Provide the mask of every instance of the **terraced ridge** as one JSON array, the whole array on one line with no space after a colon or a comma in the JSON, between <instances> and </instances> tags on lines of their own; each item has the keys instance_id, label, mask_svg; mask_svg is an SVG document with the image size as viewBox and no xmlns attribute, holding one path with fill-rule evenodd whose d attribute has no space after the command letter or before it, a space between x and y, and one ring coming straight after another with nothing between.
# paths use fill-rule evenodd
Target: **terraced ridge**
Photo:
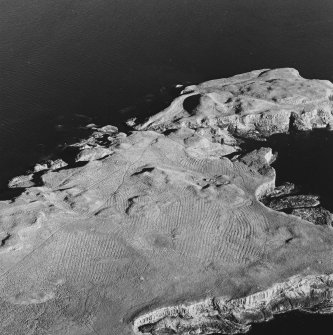
<instances>
[{"instance_id":1,"label":"terraced ridge","mask_svg":"<svg viewBox=\"0 0 333 335\"><path fill-rule=\"evenodd\" d=\"M205 123L181 123L180 118L184 110L179 110L179 121L149 129L149 123L128 135L118 133L113 127L100 129L89 139L77 145L79 152L76 159L80 164L47 169L13 180L10 185L22 189L22 194L13 199L0 202L1 241L0 252L1 275L0 286L0 334L100 334L162 334L171 333L188 334L192 332L207 334L219 331L246 331L251 322L264 320L266 316L257 316L262 305L271 312L273 302L278 302L272 314L296 308L310 308L317 311L331 312L332 303L333 233L329 227L319 227L295 217L269 209L257 199L275 186L275 171L269 166L274 156L269 148L261 149L245 155L240 154L232 123L227 127L219 127L214 123L210 124L208 112ZM225 82L229 83L228 91L241 80L267 81L279 75L281 80L298 81L290 69L267 72L259 71L222 81L216 86L214 99L220 101L225 93ZM327 96L330 83L313 83L307 94L316 94L325 86ZM182 96L172 106L173 117L181 106ZM288 305L288 300L294 292L296 296L292 306ZM203 108L196 108L191 117L204 112ZM179 306L187 312L180 318ZM210 87L209 82L201 87Z\"/></svg>"}]
</instances>

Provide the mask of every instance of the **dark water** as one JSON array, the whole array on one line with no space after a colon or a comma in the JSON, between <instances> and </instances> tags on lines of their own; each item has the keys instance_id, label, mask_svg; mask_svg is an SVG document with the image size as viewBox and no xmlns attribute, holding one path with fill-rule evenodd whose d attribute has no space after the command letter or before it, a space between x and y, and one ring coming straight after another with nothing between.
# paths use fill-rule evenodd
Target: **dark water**
<instances>
[{"instance_id":1,"label":"dark water","mask_svg":"<svg viewBox=\"0 0 333 335\"><path fill-rule=\"evenodd\" d=\"M74 114L84 114L94 117L94 122L120 124L125 116L119 110L134 103L144 95L158 92L161 88L181 82L197 82L213 78L227 76L259 68L289 66L298 68L303 76L311 78L323 78L333 80L333 0L327 0L245 0L45 0L0 0L0 154L1 160L0 183L6 182L9 177L24 171L28 165L47 153L54 144L68 140L71 132L70 124L87 122ZM70 127L67 132L62 128L55 128L56 123Z\"/></svg>"},{"instance_id":2,"label":"dark water","mask_svg":"<svg viewBox=\"0 0 333 335\"><path fill-rule=\"evenodd\" d=\"M316 334L321 335L331 334L332 330L333 322L333 316L327 315L321 315L305 313L295 311L287 314L278 315L274 317L274 319L268 322L259 324L255 324L247 335L271 335L275 334L280 335L312 335Z\"/></svg>"},{"instance_id":3,"label":"dark water","mask_svg":"<svg viewBox=\"0 0 333 335\"><path fill-rule=\"evenodd\" d=\"M270 147L277 155L277 159L272 165L276 170L276 185L278 186L290 181L297 186L300 194L311 194L320 196L321 205L333 213L333 131L325 129L316 129L311 131L297 132L292 132L289 134L276 134L264 141L247 140L243 143L242 148L245 152L248 152L261 147Z\"/></svg>"},{"instance_id":4,"label":"dark water","mask_svg":"<svg viewBox=\"0 0 333 335\"><path fill-rule=\"evenodd\" d=\"M276 161L273 165L277 172L277 184L279 185L285 182L292 182L301 188L301 192L307 194L316 194L320 196L321 204L333 213L333 131L319 130L308 132L293 133L289 135L273 135L266 144L279 154Z\"/></svg>"},{"instance_id":5,"label":"dark water","mask_svg":"<svg viewBox=\"0 0 333 335\"><path fill-rule=\"evenodd\" d=\"M9 178L25 171L32 163L48 154L59 143L69 141L73 134L73 127L90 122L121 124L127 115L118 111L136 103L142 97L151 93L160 95L166 102L170 97L170 92L164 88L179 83L188 83L228 76L260 68L296 67L304 77L333 80L333 0L325 0L137 0L0 0L0 186L4 186ZM314 169L313 174L298 173L303 169L292 156L279 160L280 178L290 180L290 174L301 182L307 181L310 189L325 194L331 193L332 177L329 173L333 161L326 158L332 147L332 136L328 135L329 139L320 152L326 163L316 167L312 165L307 171ZM251 334L268 334L279 329L279 333L288 333L291 324L295 323L300 327L292 328L291 334L309 334L310 326L321 329L323 325L332 325L332 318L321 316L306 316L294 314L285 318L279 317L271 323L255 326ZM292 147L303 150L304 160L309 160L309 153L318 150L308 141ZM142 104L138 111L145 113L146 104ZM92 120L84 119L81 115L89 116ZM150 107L158 109L159 105Z\"/></svg>"}]
</instances>

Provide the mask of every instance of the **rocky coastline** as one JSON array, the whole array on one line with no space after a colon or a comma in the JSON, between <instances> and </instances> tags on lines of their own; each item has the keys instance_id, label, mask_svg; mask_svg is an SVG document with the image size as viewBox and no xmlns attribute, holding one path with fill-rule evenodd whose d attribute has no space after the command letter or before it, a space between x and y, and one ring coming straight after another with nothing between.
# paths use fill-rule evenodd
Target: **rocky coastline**
<instances>
[{"instance_id":1,"label":"rocky coastline","mask_svg":"<svg viewBox=\"0 0 333 335\"><path fill-rule=\"evenodd\" d=\"M332 313L333 283L333 275L323 275L321 276L316 276L294 277L285 282L276 284L267 290L256 293L242 298L229 300L222 297L209 299L191 304L166 307L141 316L134 321L134 333L139 335L144 334L163 334L167 333L182 334L214 334L218 333L229 334L246 333L250 328L250 324L267 321L273 318L275 314L285 313L296 309L311 312Z\"/></svg>"},{"instance_id":2,"label":"rocky coastline","mask_svg":"<svg viewBox=\"0 0 333 335\"><path fill-rule=\"evenodd\" d=\"M1 300L0 327L2 334L107 334L111 328L115 334L202 334L247 332L252 323L267 321L276 314L298 309L318 313L333 313L333 241L332 214L322 205L319 195L302 193L298 185L287 183L276 186L276 171L272 166L277 154L265 145L249 151L242 149L242 142L253 139L263 142L272 135L320 129L332 130L333 124L333 84L324 80L303 79L294 68L271 70L265 69L185 87L167 108L145 120L133 117L127 123L131 130L125 133L112 126L89 125L91 136L66 148L60 157L38 164L26 175L12 178L8 188L22 190L20 195L0 202L0 260L1 270L0 296Z\"/></svg>"}]
</instances>

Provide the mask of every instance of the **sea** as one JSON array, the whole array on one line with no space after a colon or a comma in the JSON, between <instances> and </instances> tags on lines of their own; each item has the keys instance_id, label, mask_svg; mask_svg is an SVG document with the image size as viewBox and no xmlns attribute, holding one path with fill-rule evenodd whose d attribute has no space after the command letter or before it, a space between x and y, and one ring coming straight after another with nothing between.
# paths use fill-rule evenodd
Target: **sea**
<instances>
[{"instance_id":1,"label":"sea","mask_svg":"<svg viewBox=\"0 0 333 335\"><path fill-rule=\"evenodd\" d=\"M327 0L0 0L0 189L4 190L9 179L31 168L35 162L48 158L52 152L84 136L78 129L88 123L117 125L122 130L126 118L156 111L168 103L174 94L171 88L178 84L189 84L263 68L296 67L304 77L333 80L333 0ZM264 325L255 326L251 334L268 334L280 329L282 334L288 333L289 325L296 322L300 327L292 328L291 334L310 334L310 327L301 327L309 322L318 333L331 333L321 330L323 323L332 327L332 318L328 316L311 316L300 313L278 318ZM333 162L330 158L327 162L327 171Z\"/></svg>"}]
</instances>

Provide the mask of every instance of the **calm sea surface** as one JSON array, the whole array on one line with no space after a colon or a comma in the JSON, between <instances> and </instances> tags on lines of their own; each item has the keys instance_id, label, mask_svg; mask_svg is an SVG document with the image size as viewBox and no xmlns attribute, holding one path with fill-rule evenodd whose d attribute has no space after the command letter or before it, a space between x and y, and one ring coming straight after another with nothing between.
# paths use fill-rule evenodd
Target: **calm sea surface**
<instances>
[{"instance_id":1,"label":"calm sea surface","mask_svg":"<svg viewBox=\"0 0 333 335\"><path fill-rule=\"evenodd\" d=\"M327 0L108 0L0 0L0 155L1 159L0 182L6 182L9 177L24 171L27 166L47 153L51 146L67 139L66 127L61 126L79 119L84 123L75 113L92 116L95 122L117 124L122 120L119 110L134 103L142 96L180 82L196 82L235 74L259 68L296 67L304 77L333 79L333 0Z\"/></svg>"},{"instance_id":2,"label":"calm sea surface","mask_svg":"<svg viewBox=\"0 0 333 335\"><path fill-rule=\"evenodd\" d=\"M69 139L73 125L90 122L120 124L125 117L119 110L134 104L143 96L165 92L165 87L179 83L198 82L209 79L228 76L260 68L293 67L298 69L304 77L333 80L333 0L120 0L0 0L0 185L4 185L10 177L23 172L35 161L46 156L55 145ZM267 324L267 334L273 328ZM321 321L312 320L320 327Z\"/></svg>"},{"instance_id":3,"label":"calm sea surface","mask_svg":"<svg viewBox=\"0 0 333 335\"><path fill-rule=\"evenodd\" d=\"M333 322L333 317L328 315L317 315L305 313L297 312L298 311L287 314L277 315L274 319L266 323L255 324L247 335L315 335L325 335L331 334L332 330Z\"/></svg>"}]
</instances>

